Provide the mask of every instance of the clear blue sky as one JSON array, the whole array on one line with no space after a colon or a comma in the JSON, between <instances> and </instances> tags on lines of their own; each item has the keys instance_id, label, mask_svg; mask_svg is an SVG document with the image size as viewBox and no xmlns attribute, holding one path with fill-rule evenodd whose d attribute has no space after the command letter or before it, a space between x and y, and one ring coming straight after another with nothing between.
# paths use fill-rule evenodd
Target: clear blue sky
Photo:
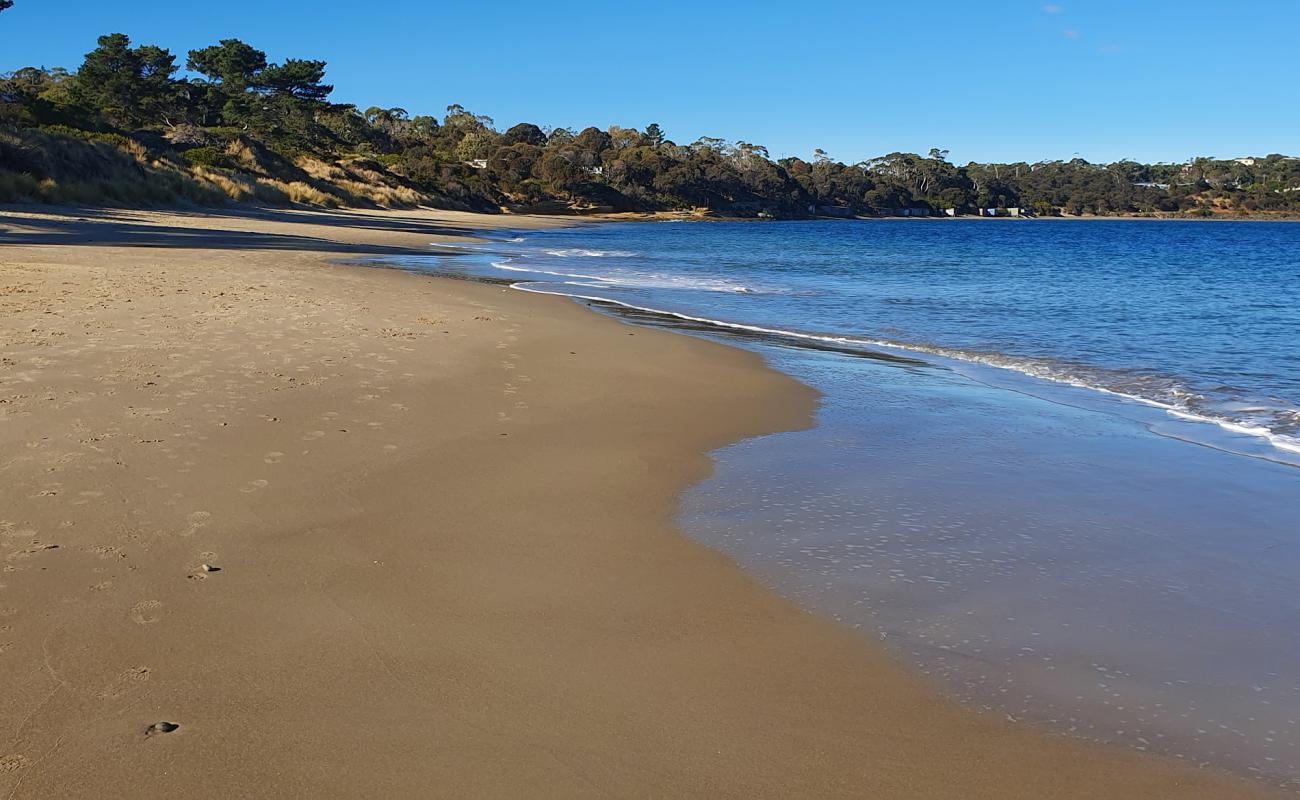
<instances>
[{"instance_id":1,"label":"clear blue sky","mask_svg":"<svg viewBox=\"0 0 1300 800\"><path fill-rule=\"evenodd\" d=\"M0 71L27 65L76 67L99 33L124 32L138 43L156 43L178 53L234 36L267 51L271 58L305 57L326 59L336 101L439 114L454 101L505 126L521 121L573 127L661 123L671 139L684 143L706 135L766 144L774 156L808 156L816 146L847 162L892 151L949 148L954 161L1068 158L1180 161L1192 155L1300 154L1300 0L1115 0L871 2L571 2L378 0L356 3L324 3L301 0L233 0L204 4L154 0L20 0L0 17Z\"/></svg>"}]
</instances>

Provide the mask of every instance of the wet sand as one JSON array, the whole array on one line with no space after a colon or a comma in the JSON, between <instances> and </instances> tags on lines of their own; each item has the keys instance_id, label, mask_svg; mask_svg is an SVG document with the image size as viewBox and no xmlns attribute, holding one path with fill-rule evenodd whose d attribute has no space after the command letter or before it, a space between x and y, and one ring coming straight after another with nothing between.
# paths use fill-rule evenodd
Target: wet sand
<instances>
[{"instance_id":1,"label":"wet sand","mask_svg":"<svg viewBox=\"0 0 1300 800\"><path fill-rule=\"evenodd\" d=\"M708 451L744 437L809 425L816 396L749 353L681 335L626 326L562 299L329 262L335 258L416 250L496 225L550 225L548 220L431 212L273 212L235 216L107 212L37 215L0 211L0 682L0 797L412 797L1268 797L1265 789L1204 770L1044 734L956 707L861 636L777 598L723 556L680 535L673 525L679 491L709 473Z\"/></svg>"}]
</instances>

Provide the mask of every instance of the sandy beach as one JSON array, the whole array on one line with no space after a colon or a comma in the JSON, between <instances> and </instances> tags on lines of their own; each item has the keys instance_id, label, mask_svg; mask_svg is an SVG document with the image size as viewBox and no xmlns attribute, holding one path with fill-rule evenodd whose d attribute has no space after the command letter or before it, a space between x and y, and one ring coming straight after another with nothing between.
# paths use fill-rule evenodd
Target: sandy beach
<instances>
[{"instance_id":1,"label":"sandy beach","mask_svg":"<svg viewBox=\"0 0 1300 800\"><path fill-rule=\"evenodd\" d=\"M812 390L766 367L756 355L680 334L626 325L563 299L338 262L370 255L416 252L490 228L574 224L564 220L441 212L268 211L223 214L0 209L0 686L0 797L566 797L1237 798L1274 796L1269 789L1209 770L1051 735L960 708L897 664L872 641L771 594L725 557L679 534L673 522L680 491L709 473L709 451L742 438L811 425L817 399Z\"/></svg>"}]
</instances>

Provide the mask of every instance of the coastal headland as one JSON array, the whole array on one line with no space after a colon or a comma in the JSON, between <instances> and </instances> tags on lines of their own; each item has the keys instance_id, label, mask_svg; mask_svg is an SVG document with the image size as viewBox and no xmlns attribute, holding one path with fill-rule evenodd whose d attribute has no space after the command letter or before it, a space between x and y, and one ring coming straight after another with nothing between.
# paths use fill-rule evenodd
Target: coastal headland
<instances>
[{"instance_id":1,"label":"coastal headland","mask_svg":"<svg viewBox=\"0 0 1300 800\"><path fill-rule=\"evenodd\" d=\"M1208 770L1046 734L956 706L863 637L771 594L725 557L679 534L673 523L679 491L710 472L709 451L742 438L813 424L814 392L765 366L757 355L676 333L623 324L567 300L341 262L463 240L488 228L573 224L551 219L424 211L153 212L0 210L0 683L0 797L568 797L1240 798L1272 796L1268 789Z\"/></svg>"}]
</instances>

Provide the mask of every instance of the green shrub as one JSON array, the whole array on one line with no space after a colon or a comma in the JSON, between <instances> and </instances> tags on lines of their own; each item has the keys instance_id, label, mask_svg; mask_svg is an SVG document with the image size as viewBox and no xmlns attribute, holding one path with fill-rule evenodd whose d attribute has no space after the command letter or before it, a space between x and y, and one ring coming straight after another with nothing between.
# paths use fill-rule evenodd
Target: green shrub
<instances>
[{"instance_id":1,"label":"green shrub","mask_svg":"<svg viewBox=\"0 0 1300 800\"><path fill-rule=\"evenodd\" d=\"M215 169L233 169L230 159L223 148L209 145L186 149L180 153L182 158L192 166L200 166Z\"/></svg>"}]
</instances>

